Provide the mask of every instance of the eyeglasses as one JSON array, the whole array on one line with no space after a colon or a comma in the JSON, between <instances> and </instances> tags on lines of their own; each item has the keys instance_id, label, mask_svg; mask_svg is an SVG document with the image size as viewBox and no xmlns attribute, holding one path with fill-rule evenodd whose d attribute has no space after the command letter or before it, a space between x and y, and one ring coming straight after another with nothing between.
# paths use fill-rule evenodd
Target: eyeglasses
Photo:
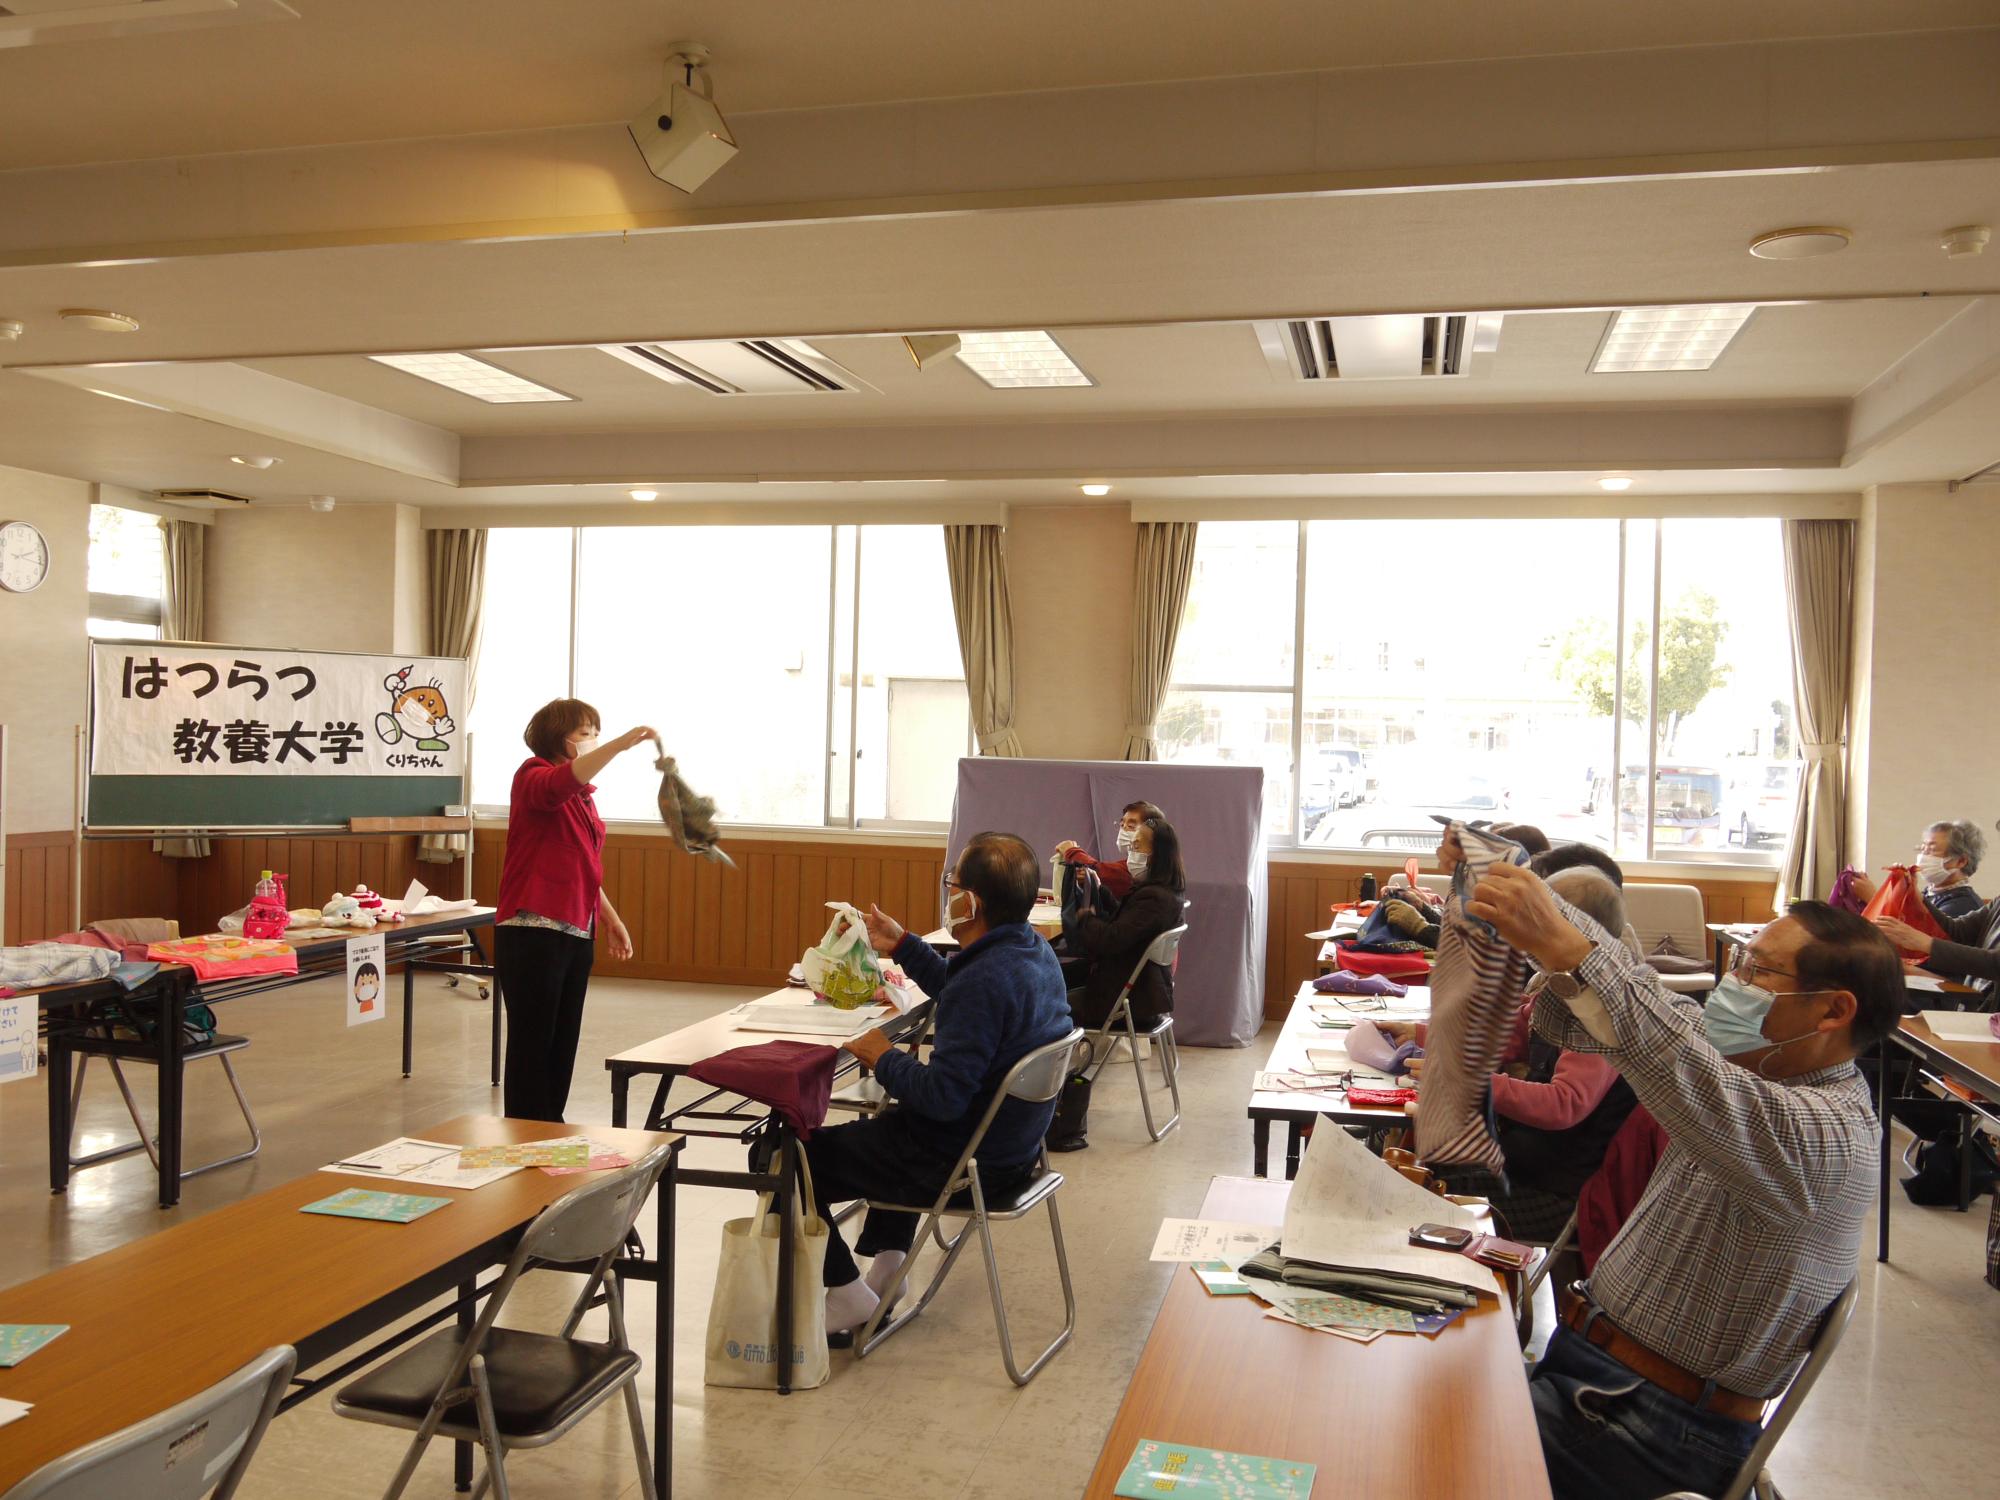
<instances>
[{"instance_id":1,"label":"eyeglasses","mask_svg":"<svg viewBox=\"0 0 2000 1500\"><path fill-rule=\"evenodd\" d=\"M1737 959L1728 972L1741 983L1751 983L1759 972L1780 977L1796 979L1800 977L1795 972L1780 970L1760 962L1752 950L1747 948L1739 950Z\"/></svg>"}]
</instances>

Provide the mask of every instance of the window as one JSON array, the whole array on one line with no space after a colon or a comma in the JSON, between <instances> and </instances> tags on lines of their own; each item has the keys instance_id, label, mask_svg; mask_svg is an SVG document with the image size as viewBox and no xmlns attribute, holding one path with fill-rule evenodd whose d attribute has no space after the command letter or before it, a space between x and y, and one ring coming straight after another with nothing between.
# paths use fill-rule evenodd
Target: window
<instances>
[{"instance_id":1,"label":"window","mask_svg":"<svg viewBox=\"0 0 2000 1500\"><path fill-rule=\"evenodd\" d=\"M150 513L106 505L91 506L87 580L89 592L88 634L98 638L158 639L161 631L165 572L164 543L160 519Z\"/></svg>"},{"instance_id":2,"label":"window","mask_svg":"<svg viewBox=\"0 0 2000 1500\"><path fill-rule=\"evenodd\" d=\"M521 728L539 705L565 694L592 702L610 735L642 722L659 729L693 787L716 801L727 823L845 827L942 823L948 819L959 757L971 751L970 715L952 612L941 527L766 526L493 530L488 541L485 627L474 711L474 800L482 807L505 808L513 772L522 759ZM600 780L599 807L612 820L654 821L658 780L649 758L633 754L614 763Z\"/></svg>"},{"instance_id":3,"label":"window","mask_svg":"<svg viewBox=\"0 0 2000 1500\"><path fill-rule=\"evenodd\" d=\"M1204 524L1160 732L1165 758L1260 763L1267 769L1267 826L1282 843L1413 852L1434 838L1434 815L1533 823L1554 839L1583 839L1614 850L1621 858L1767 862L1788 831L1797 781L1792 727L1789 630L1778 521L1768 519L1568 520L1411 520Z\"/></svg>"}]
</instances>

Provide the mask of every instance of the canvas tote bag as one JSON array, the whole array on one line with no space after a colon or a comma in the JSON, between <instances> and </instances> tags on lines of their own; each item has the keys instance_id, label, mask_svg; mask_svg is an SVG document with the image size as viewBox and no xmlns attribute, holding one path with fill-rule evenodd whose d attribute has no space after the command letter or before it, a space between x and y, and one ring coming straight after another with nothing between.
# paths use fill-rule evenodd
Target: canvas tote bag
<instances>
[{"instance_id":1,"label":"canvas tote bag","mask_svg":"<svg viewBox=\"0 0 2000 1500\"><path fill-rule=\"evenodd\" d=\"M754 1216L726 1220L706 1339L706 1384L726 1387L777 1389L782 1339L776 1323L781 1218L773 1209L773 1194L759 1195ZM792 1295L795 1344L790 1351L792 1390L809 1389L825 1384L830 1375L822 1278L827 1245L827 1224L817 1215L809 1166L802 1151L797 1155L804 1181L799 1217L794 1229Z\"/></svg>"}]
</instances>

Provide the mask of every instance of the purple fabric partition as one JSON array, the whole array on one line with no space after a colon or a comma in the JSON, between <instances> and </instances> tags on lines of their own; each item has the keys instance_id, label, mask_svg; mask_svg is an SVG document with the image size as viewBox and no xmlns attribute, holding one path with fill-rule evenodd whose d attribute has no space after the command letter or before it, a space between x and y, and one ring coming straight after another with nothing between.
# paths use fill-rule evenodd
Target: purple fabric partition
<instances>
[{"instance_id":1,"label":"purple fabric partition","mask_svg":"<svg viewBox=\"0 0 2000 1500\"><path fill-rule=\"evenodd\" d=\"M1263 1022L1266 855L1262 808L1263 772L1255 767L1178 764L983 758L961 758L947 857L954 860L971 835L988 829L1019 834L1047 861L1062 839L1074 839L1095 855L1116 857L1116 828L1123 805L1143 798L1161 807L1180 835L1189 884L1189 932L1181 947L1175 994L1176 1039L1188 1045L1244 1046L1256 1035Z\"/></svg>"}]
</instances>

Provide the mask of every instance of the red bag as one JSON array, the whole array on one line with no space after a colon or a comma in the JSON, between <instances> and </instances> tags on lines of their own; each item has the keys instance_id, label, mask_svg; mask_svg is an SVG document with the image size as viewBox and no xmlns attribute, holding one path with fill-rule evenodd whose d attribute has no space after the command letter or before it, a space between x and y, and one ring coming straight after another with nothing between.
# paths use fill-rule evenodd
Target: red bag
<instances>
[{"instance_id":1,"label":"red bag","mask_svg":"<svg viewBox=\"0 0 2000 1500\"><path fill-rule=\"evenodd\" d=\"M1861 914L1869 920L1886 915L1902 921L1919 932L1936 939L1945 939L1946 935L1920 896L1915 866L1891 865L1874 895ZM1899 948L1900 955L1909 959L1920 959L1925 955L1919 950Z\"/></svg>"},{"instance_id":2,"label":"red bag","mask_svg":"<svg viewBox=\"0 0 2000 1500\"><path fill-rule=\"evenodd\" d=\"M1358 951L1351 945L1339 943L1336 947L1336 963L1338 968L1361 975L1381 975L1395 980L1414 979L1420 982L1429 978L1431 963L1418 953L1377 953Z\"/></svg>"}]
</instances>

